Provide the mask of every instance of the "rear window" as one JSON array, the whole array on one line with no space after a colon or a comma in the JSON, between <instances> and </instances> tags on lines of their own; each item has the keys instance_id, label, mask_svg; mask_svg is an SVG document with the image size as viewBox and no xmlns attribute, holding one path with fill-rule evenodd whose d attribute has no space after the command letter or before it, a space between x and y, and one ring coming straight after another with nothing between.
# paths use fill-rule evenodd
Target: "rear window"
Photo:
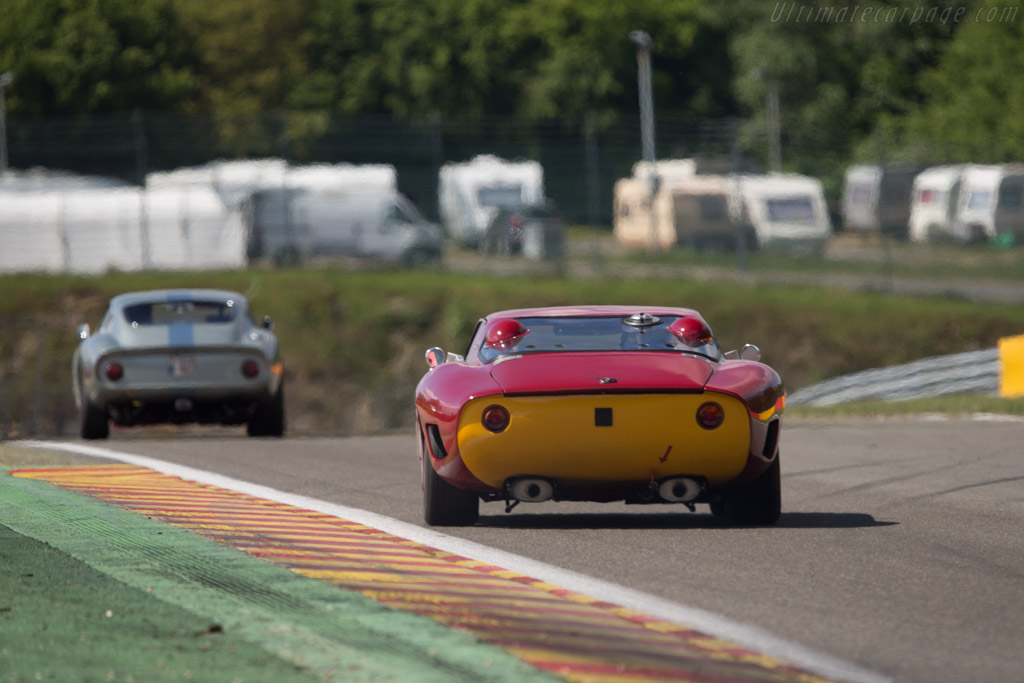
<instances>
[{"instance_id":1,"label":"rear window","mask_svg":"<svg viewBox=\"0 0 1024 683\"><path fill-rule=\"evenodd\" d=\"M234 301L219 301L198 300L194 301L167 301L139 303L124 307L124 318L134 327L148 325L165 325L173 323L230 323L237 317L238 307Z\"/></svg>"},{"instance_id":2,"label":"rear window","mask_svg":"<svg viewBox=\"0 0 1024 683\"><path fill-rule=\"evenodd\" d=\"M976 210L987 209L992 202L993 194L991 191L971 191L968 193L967 208Z\"/></svg>"},{"instance_id":3,"label":"rear window","mask_svg":"<svg viewBox=\"0 0 1024 683\"><path fill-rule=\"evenodd\" d=\"M521 186L515 185L509 186L493 186L480 188L477 193L477 198L480 205L512 209L519 207L523 203Z\"/></svg>"},{"instance_id":4,"label":"rear window","mask_svg":"<svg viewBox=\"0 0 1024 683\"><path fill-rule=\"evenodd\" d=\"M479 343L481 360L489 362L503 355L515 354L606 351L654 351L695 353L716 360L721 359L722 355L716 340L706 344L693 345L685 343L667 330L678 316L661 316L656 324L641 326L628 325L623 317L542 317L517 319L529 332L499 347L487 345L483 336L485 328L481 327Z\"/></svg>"}]
</instances>

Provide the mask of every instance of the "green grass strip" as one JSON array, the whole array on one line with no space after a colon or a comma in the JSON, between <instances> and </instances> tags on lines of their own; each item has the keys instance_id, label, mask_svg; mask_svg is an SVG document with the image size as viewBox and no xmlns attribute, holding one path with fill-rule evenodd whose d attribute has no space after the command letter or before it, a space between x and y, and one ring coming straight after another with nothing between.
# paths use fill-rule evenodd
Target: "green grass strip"
<instances>
[{"instance_id":1,"label":"green grass strip","mask_svg":"<svg viewBox=\"0 0 1024 683\"><path fill-rule=\"evenodd\" d=\"M94 680L132 682L192 681L242 683L265 681L425 682L478 681L509 682L555 680L503 650L424 617L388 608L363 595L308 578L193 533L40 481L11 477L0 471L0 683L41 680Z\"/></svg>"}]
</instances>

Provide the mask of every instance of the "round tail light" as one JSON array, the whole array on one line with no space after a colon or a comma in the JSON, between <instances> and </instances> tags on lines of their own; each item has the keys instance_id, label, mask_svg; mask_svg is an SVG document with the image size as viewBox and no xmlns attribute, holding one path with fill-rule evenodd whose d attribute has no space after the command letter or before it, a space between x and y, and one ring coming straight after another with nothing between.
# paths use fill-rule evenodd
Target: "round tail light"
<instances>
[{"instance_id":1,"label":"round tail light","mask_svg":"<svg viewBox=\"0 0 1024 683\"><path fill-rule=\"evenodd\" d=\"M241 367L241 374L247 378L253 378L257 377L260 371L260 367L258 363L252 360L246 360Z\"/></svg>"},{"instance_id":2,"label":"round tail light","mask_svg":"<svg viewBox=\"0 0 1024 683\"><path fill-rule=\"evenodd\" d=\"M492 432L497 433L501 432L506 429L510 421L510 416L507 409L499 405L492 405L483 410L482 421L485 428Z\"/></svg>"},{"instance_id":3,"label":"round tail light","mask_svg":"<svg viewBox=\"0 0 1024 683\"><path fill-rule=\"evenodd\" d=\"M696 415L698 424L705 429L710 430L717 428L724 422L724 410L719 404L712 402L706 402L699 407Z\"/></svg>"},{"instance_id":4,"label":"round tail light","mask_svg":"<svg viewBox=\"0 0 1024 683\"><path fill-rule=\"evenodd\" d=\"M112 381L118 381L123 377L124 373L123 366L116 362L112 362L107 364L104 370L104 373L107 378Z\"/></svg>"}]
</instances>

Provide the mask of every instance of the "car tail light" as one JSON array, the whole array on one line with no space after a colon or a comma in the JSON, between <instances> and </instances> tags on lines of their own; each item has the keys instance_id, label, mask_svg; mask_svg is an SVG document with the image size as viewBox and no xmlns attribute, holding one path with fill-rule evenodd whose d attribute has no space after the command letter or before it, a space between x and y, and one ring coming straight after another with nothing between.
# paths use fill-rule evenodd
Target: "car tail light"
<instances>
[{"instance_id":1,"label":"car tail light","mask_svg":"<svg viewBox=\"0 0 1024 683\"><path fill-rule=\"evenodd\" d=\"M118 381L123 377L124 373L123 366L116 362L112 362L107 364L104 370L104 373L107 378L112 381Z\"/></svg>"},{"instance_id":2,"label":"car tail light","mask_svg":"<svg viewBox=\"0 0 1024 683\"><path fill-rule=\"evenodd\" d=\"M486 429L492 432L497 433L504 431L507 427L510 421L510 416L507 409L499 405L492 405L483 410L482 422Z\"/></svg>"},{"instance_id":3,"label":"car tail light","mask_svg":"<svg viewBox=\"0 0 1024 683\"><path fill-rule=\"evenodd\" d=\"M690 316L682 316L674 321L667 329L669 332L688 345L695 346L711 343L713 336L711 330L704 321Z\"/></svg>"},{"instance_id":4,"label":"car tail light","mask_svg":"<svg viewBox=\"0 0 1024 683\"><path fill-rule=\"evenodd\" d=\"M502 319L493 324L488 330L486 336L486 344L491 347L503 348L531 331L519 321L514 319Z\"/></svg>"},{"instance_id":5,"label":"car tail light","mask_svg":"<svg viewBox=\"0 0 1024 683\"><path fill-rule=\"evenodd\" d=\"M247 360L242 364L241 369L242 375L248 378L254 378L258 376L260 369L260 367L258 363L252 360Z\"/></svg>"},{"instance_id":6,"label":"car tail light","mask_svg":"<svg viewBox=\"0 0 1024 683\"><path fill-rule=\"evenodd\" d=\"M724 410L719 404L712 402L706 402L699 407L696 415L698 423L705 429L711 430L720 426L724 420Z\"/></svg>"}]
</instances>

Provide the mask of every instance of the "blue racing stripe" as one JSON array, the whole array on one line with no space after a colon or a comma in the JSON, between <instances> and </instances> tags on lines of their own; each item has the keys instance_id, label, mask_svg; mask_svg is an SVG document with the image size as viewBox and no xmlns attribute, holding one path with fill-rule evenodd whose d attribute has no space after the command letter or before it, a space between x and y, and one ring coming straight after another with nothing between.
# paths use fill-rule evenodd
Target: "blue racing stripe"
<instances>
[{"instance_id":1,"label":"blue racing stripe","mask_svg":"<svg viewBox=\"0 0 1024 683\"><path fill-rule=\"evenodd\" d=\"M193 323L184 322L173 322L169 324L169 344L172 346L195 346ZM180 302L191 301L192 297L190 292L186 290L180 290L167 292L167 302Z\"/></svg>"},{"instance_id":2,"label":"blue racing stripe","mask_svg":"<svg viewBox=\"0 0 1024 683\"><path fill-rule=\"evenodd\" d=\"M176 322L169 325L169 344L172 346L194 346L194 325L191 323L180 323Z\"/></svg>"}]
</instances>

